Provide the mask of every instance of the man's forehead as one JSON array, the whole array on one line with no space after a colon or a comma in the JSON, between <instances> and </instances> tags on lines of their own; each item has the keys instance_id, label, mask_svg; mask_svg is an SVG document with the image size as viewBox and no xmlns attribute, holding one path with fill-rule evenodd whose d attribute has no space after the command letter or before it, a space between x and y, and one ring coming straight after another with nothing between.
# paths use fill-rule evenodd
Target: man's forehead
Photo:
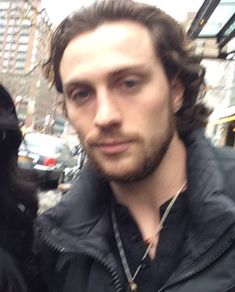
<instances>
[{"instance_id":1,"label":"man's forehead","mask_svg":"<svg viewBox=\"0 0 235 292\"><path fill-rule=\"evenodd\" d=\"M76 37L70 42L65 50L60 66L62 79L65 71L66 73L66 78L72 73L71 70L75 69L75 64L78 64L77 69L79 73L93 71L95 67L97 71L104 67L112 71L123 67L130 67L148 62L155 57L153 46L148 30L142 25L135 22L125 21L120 21L116 22L106 23L101 25L94 30L85 33Z\"/></svg>"},{"instance_id":2,"label":"man's forehead","mask_svg":"<svg viewBox=\"0 0 235 292\"><path fill-rule=\"evenodd\" d=\"M141 44L151 45L151 39L150 34L147 28L143 25L137 22L124 20L126 21L120 21L106 22L100 25L92 30L87 31L74 37L68 44L65 50L64 55L66 55L67 50L71 51L74 47L80 54L84 52L86 56L87 54L92 52L97 53L94 51L101 49L122 48L127 47L132 45L137 47Z\"/></svg>"}]
</instances>

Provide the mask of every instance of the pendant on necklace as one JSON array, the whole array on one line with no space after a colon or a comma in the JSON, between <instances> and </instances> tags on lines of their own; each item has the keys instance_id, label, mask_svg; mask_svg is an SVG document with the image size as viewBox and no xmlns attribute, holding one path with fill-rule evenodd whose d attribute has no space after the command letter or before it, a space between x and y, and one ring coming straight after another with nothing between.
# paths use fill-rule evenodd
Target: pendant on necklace
<instances>
[{"instance_id":1,"label":"pendant on necklace","mask_svg":"<svg viewBox=\"0 0 235 292\"><path fill-rule=\"evenodd\" d=\"M133 281L132 281L128 283L129 285L130 291L133 292L137 292L137 284Z\"/></svg>"}]
</instances>

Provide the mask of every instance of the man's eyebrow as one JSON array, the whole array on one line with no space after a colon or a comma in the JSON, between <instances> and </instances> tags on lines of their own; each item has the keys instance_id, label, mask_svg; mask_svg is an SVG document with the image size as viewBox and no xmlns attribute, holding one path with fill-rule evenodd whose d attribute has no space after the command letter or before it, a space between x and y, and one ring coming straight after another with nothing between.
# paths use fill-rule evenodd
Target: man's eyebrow
<instances>
[{"instance_id":1,"label":"man's eyebrow","mask_svg":"<svg viewBox=\"0 0 235 292\"><path fill-rule=\"evenodd\" d=\"M142 78L147 79L150 77L151 73L151 71L149 67L141 65L136 65L138 66L130 66L123 68L119 68L121 69L114 70L108 74L107 79L110 84L111 84L122 78L128 77L128 75L138 76Z\"/></svg>"},{"instance_id":2,"label":"man's eyebrow","mask_svg":"<svg viewBox=\"0 0 235 292\"><path fill-rule=\"evenodd\" d=\"M86 80L72 80L70 81L69 81L63 85L63 92L67 94L68 94L68 93L72 88L80 86L78 87L89 87L92 85Z\"/></svg>"},{"instance_id":3,"label":"man's eyebrow","mask_svg":"<svg viewBox=\"0 0 235 292\"><path fill-rule=\"evenodd\" d=\"M130 66L114 70L115 71L110 72L109 76L114 77L130 73L130 74L132 73L147 74L149 72L149 68L147 66L141 65L137 65L133 66Z\"/></svg>"}]
</instances>

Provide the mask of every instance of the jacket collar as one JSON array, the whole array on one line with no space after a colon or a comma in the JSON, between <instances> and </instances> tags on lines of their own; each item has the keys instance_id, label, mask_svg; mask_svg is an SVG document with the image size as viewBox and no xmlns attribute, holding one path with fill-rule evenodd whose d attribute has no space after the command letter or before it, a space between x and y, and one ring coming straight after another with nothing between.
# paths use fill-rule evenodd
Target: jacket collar
<instances>
[{"instance_id":1,"label":"jacket collar","mask_svg":"<svg viewBox=\"0 0 235 292\"><path fill-rule=\"evenodd\" d=\"M193 261L202 255L217 242L220 236L225 233L230 226L235 223L235 203L225 195L224 186L224 178L212 149L207 141L201 131L196 130L184 141L188 150L188 196L187 202L189 210L190 229L190 261ZM110 251L107 241L105 240L110 232L109 207L110 195L111 191L107 182L106 182L93 171L88 163L84 168L79 179L70 192L60 204L46 212L38 221L40 225L52 235L50 231L55 228L59 231L64 245L69 246L82 246L84 242L84 248L89 248L100 252L107 255ZM52 240L57 240L57 236L55 232Z\"/></svg>"},{"instance_id":2,"label":"jacket collar","mask_svg":"<svg viewBox=\"0 0 235 292\"><path fill-rule=\"evenodd\" d=\"M222 235L235 223L235 204L225 191L226 179L213 150L207 139L204 138L202 131L196 129L185 141L187 149L187 153L188 193L188 206L190 225L189 225L191 237L190 239L191 245L192 258L198 258L202 255L219 240Z\"/></svg>"}]
</instances>

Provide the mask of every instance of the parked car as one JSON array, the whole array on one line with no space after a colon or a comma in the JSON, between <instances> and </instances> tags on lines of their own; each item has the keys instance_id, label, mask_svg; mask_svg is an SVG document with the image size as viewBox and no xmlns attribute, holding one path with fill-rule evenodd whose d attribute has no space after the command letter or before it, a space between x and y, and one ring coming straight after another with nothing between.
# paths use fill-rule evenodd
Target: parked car
<instances>
[{"instance_id":1,"label":"parked car","mask_svg":"<svg viewBox=\"0 0 235 292\"><path fill-rule=\"evenodd\" d=\"M77 165L77 161L74 157L70 149L63 139L53 136L44 134L36 133L29 133L25 135L20 147L18 154L18 163L21 168L35 171L40 182L41 183L53 182L53 184L57 185L59 179L65 168L72 168Z\"/></svg>"},{"instance_id":2,"label":"parked car","mask_svg":"<svg viewBox=\"0 0 235 292\"><path fill-rule=\"evenodd\" d=\"M62 194L66 194L69 190L73 184L79 176L81 172L83 166L86 160L86 154L83 149L83 147L79 144L78 144L71 150L73 154L76 158L77 160L77 164L75 167L71 168L65 168L59 180L58 189L60 189L62 193Z\"/></svg>"}]
</instances>

